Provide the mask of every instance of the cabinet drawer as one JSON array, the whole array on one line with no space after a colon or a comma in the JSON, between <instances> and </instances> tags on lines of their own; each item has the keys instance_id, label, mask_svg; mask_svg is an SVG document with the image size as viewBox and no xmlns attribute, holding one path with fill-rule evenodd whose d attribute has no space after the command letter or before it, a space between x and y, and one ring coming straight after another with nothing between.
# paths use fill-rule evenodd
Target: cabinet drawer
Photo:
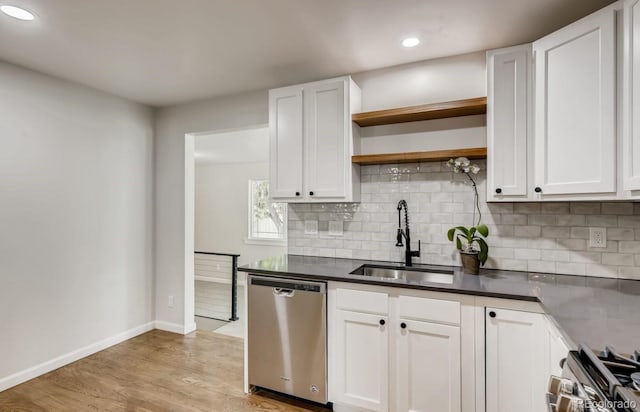
<instances>
[{"instance_id":1,"label":"cabinet drawer","mask_svg":"<svg viewBox=\"0 0 640 412\"><path fill-rule=\"evenodd\" d=\"M385 293L344 289L337 289L336 297L337 307L339 309L348 310L358 312L381 314L388 315L388 295Z\"/></svg>"},{"instance_id":2,"label":"cabinet drawer","mask_svg":"<svg viewBox=\"0 0 640 412\"><path fill-rule=\"evenodd\" d=\"M434 299L405 296L399 296L399 317L425 321L459 325L460 323L460 303L458 302Z\"/></svg>"}]
</instances>

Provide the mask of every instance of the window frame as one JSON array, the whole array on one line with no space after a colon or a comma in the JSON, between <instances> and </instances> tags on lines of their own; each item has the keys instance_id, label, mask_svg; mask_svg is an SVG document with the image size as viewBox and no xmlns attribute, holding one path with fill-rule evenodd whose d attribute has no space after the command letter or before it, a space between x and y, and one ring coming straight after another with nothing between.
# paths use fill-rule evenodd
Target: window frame
<instances>
[{"instance_id":1,"label":"window frame","mask_svg":"<svg viewBox=\"0 0 640 412\"><path fill-rule=\"evenodd\" d=\"M269 183L269 179L251 178L248 181L248 207L247 216L248 220L247 229L247 237L245 240L245 244L278 246L287 246L288 214L288 205L284 202L283 225L283 230L282 237L274 238L255 236L254 225L254 183L259 182L265 182ZM283 203L281 202L271 202L274 203Z\"/></svg>"}]
</instances>

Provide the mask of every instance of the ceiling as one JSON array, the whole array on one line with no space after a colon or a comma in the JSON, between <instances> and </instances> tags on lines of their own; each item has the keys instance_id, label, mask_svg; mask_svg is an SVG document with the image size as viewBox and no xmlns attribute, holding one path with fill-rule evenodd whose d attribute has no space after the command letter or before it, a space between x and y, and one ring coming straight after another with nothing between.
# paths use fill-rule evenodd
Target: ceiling
<instances>
[{"instance_id":1,"label":"ceiling","mask_svg":"<svg viewBox=\"0 0 640 412\"><path fill-rule=\"evenodd\" d=\"M35 22L21 22L0 14L0 59L83 84L151 106L166 106L210 97L281 86L433 58L529 42L612 2L607 0L253 0L0 0L26 8L37 15ZM405 36L418 36L423 42L413 49L401 48L400 43Z\"/></svg>"},{"instance_id":2,"label":"ceiling","mask_svg":"<svg viewBox=\"0 0 640 412\"><path fill-rule=\"evenodd\" d=\"M263 127L238 130L207 134L199 134L195 136L195 161L196 165L209 165L239 163L268 163L269 159L269 140L268 127Z\"/></svg>"}]
</instances>

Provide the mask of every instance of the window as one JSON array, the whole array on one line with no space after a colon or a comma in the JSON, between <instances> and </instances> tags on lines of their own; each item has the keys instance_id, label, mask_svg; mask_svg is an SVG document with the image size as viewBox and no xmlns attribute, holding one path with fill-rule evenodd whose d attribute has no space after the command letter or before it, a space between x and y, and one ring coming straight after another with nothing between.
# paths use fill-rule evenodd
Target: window
<instances>
[{"instance_id":1,"label":"window","mask_svg":"<svg viewBox=\"0 0 640 412\"><path fill-rule=\"evenodd\" d=\"M249 180L249 232L248 236L249 240L259 240L282 241L286 240L287 214L287 203L273 203L269 196L269 184L268 180Z\"/></svg>"}]
</instances>

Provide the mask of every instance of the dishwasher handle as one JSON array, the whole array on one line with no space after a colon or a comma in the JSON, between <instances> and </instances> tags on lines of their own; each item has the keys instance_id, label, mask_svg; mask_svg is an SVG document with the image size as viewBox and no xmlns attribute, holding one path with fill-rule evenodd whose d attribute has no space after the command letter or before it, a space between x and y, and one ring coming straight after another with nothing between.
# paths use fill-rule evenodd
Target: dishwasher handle
<instances>
[{"instance_id":1,"label":"dishwasher handle","mask_svg":"<svg viewBox=\"0 0 640 412\"><path fill-rule=\"evenodd\" d=\"M273 287L273 292L274 296L281 297L292 297L295 295L295 291L291 289L287 289L276 287L274 289Z\"/></svg>"},{"instance_id":2,"label":"dishwasher handle","mask_svg":"<svg viewBox=\"0 0 640 412\"><path fill-rule=\"evenodd\" d=\"M270 277L260 277L249 275L248 282L250 287L266 287L273 288L274 295L278 296L282 296L286 294L290 294L289 298L294 295L296 291L326 294L326 283L322 282L309 281L296 279L290 279Z\"/></svg>"}]
</instances>

